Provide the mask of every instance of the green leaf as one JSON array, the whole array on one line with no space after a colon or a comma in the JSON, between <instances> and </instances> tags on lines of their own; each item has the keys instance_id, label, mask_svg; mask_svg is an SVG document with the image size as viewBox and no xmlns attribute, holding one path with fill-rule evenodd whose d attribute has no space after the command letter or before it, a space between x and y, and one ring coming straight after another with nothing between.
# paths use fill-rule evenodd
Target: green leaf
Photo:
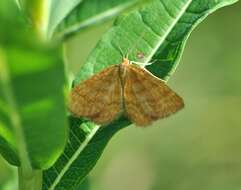
<instances>
[{"instance_id":1,"label":"green leaf","mask_svg":"<svg viewBox=\"0 0 241 190\"><path fill-rule=\"evenodd\" d=\"M58 44L49 44L40 42L29 27L22 22L21 18L16 9L11 9L12 14L5 17L0 12L0 20L1 24L0 33L0 153L6 158L9 163L19 166L21 164L21 168L48 168L54 163L64 148L67 137L67 123L64 99L64 65L62 59L61 51Z\"/></svg>"},{"instance_id":2,"label":"green leaf","mask_svg":"<svg viewBox=\"0 0 241 190\"><path fill-rule=\"evenodd\" d=\"M87 178L75 189L78 190L90 190L91 189L90 186L90 182L88 178Z\"/></svg>"},{"instance_id":3,"label":"green leaf","mask_svg":"<svg viewBox=\"0 0 241 190\"><path fill-rule=\"evenodd\" d=\"M49 18L47 34L51 37L54 31L57 26L72 10L79 4L84 0L52 0L49 7Z\"/></svg>"},{"instance_id":4,"label":"green leaf","mask_svg":"<svg viewBox=\"0 0 241 190\"><path fill-rule=\"evenodd\" d=\"M179 62L185 46L187 40L190 34L196 26L204 20L208 15L221 8L225 6L230 5L238 1L238 0L200 0L196 1L193 1L183 15L178 21L166 38L157 50L151 59L153 61L156 63L146 67L147 69L157 76L167 81L174 72Z\"/></svg>"},{"instance_id":5,"label":"green leaf","mask_svg":"<svg viewBox=\"0 0 241 190\"><path fill-rule=\"evenodd\" d=\"M77 84L98 72L111 65L121 63L122 60L121 49L126 55L128 52L130 60L142 62L154 62L147 68L160 78L167 80L174 71L177 66L187 38L192 30L209 14L219 8L236 2L236 0L171 0L167 1L163 0L153 0L141 8L131 12L119 18L114 25L102 38L87 60L82 66L80 71L74 83ZM103 127L98 130L99 127L84 121L72 118L70 123L72 136L69 141L64 153L54 166L44 173L45 190L63 189L74 190L77 186L91 170L98 160L103 150L108 142L115 133L131 123L123 118L113 124ZM145 58L139 58L137 53L142 53ZM86 132L85 127L90 125L90 131Z\"/></svg>"},{"instance_id":6,"label":"green leaf","mask_svg":"<svg viewBox=\"0 0 241 190\"><path fill-rule=\"evenodd\" d=\"M237 0L194 0L172 0L168 1L160 0L153 0L152 2L141 9L134 11L130 14L122 16L116 21L115 26L110 29L108 33L105 34L82 67L75 81L77 83L85 79L111 65L120 63L122 60L121 50L124 54L129 54L129 59L133 61L137 61L145 63L156 61L147 69L156 68L155 73L162 78L165 78L171 74L176 67L177 61L183 49L187 37L193 29L199 23L209 14L221 7L237 2ZM145 57L142 59L138 59L137 53L141 52Z\"/></svg>"},{"instance_id":7,"label":"green leaf","mask_svg":"<svg viewBox=\"0 0 241 190\"><path fill-rule=\"evenodd\" d=\"M117 1L110 0L106 0L100 3L100 1L98 0L85 0L84 2L80 4L74 9L69 14L60 24L57 29L56 34L58 36L62 36L69 35L78 31L84 28L95 24L105 20L111 18L126 9L132 7L141 1L139 0L115 0Z\"/></svg>"},{"instance_id":8,"label":"green leaf","mask_svg":"<svg viewBox=\"0 0 241 190\"><path fill-rule=\"evenodd\" d=\"M44 190L64 189L69 190L76 190L76 189L96 163L101 155L106 145L115 132L121 129L130 124L126 119L122 118L116 122L107 127L102 128L96 127L93 123L71 117L69 118L71 127L69 140L66 147L65 151L55 164L55 165L45 172L44 173Z\"/></svg>"}]
</instances>

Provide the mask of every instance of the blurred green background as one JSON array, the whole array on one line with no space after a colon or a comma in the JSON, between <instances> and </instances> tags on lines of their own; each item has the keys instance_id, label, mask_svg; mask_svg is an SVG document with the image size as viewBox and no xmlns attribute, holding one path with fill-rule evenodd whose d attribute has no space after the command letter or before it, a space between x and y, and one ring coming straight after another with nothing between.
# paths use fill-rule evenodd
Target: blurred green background
<instances>
[{"instance_id":1,"label":"blurred green background","mask_svg":"<svg viewBox=\"0 0 241 190\"><path fill-rule=\"evenodd\" d=\"M156 123L151 127L143 129L131 126L121 131L115 136L107 147L102 157L95 168L89 176L91 184L91 190L189 190L241 190L241 1L233 6L224 8L216 12L197 27L189 39L180 64L176 72L171 78L168 84L184 98L186 106L184 110L169 118ZM87 29L68 41L65 47L71 70L75 73L102 34L110 27L111 22ZM15 169L10 167L0 158L0 190L4 183L15 178Z\"/></svg>"}]
</instances>

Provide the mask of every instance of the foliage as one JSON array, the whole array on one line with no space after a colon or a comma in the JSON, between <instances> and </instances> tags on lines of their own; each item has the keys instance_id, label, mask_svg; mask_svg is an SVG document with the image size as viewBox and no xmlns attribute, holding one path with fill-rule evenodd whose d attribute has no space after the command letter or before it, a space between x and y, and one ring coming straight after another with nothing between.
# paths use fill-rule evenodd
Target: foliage
<instances>
[{"instance_id":1,"label":"foliage","mask_svg":"<svg viewBox=\"0 0 241 190\"><path fill-rule=\"evenodd\" d=\"M61 44L65 39L66 35L73 35L82 30L114 16L121 12L126 12L117 18L113 26L101 39L79 71L74 82L75 85L99 71L111 65L120 63L122 58L121 51L129 55L130 60L142 62L154 62L146 68L160 78L167 80L175 70L179 61L187 39L193 29L207 16L219 8L236 2L236 0L172 0L168 1L160 0L147 0L115 1L107 0L103 3L91 0L74 0L68 1L64 0L40 1L16 1L22 12L11 2L4 0L0 3L0 21L2 26L0 30L0 151L3 156L10 164L20 167L19 179L22 184L21 188L34 189L35 184L43 184L43 190L77 189L82 182L95 165L112 136L121 129L131 124L127 119L123 117L111 124L102 128L88 121L67 116L64 96L65 84L65 65L61 53ZM28 182L29 175L37 179L33 184ZM138 52L142 52L145 58L138 58ZM37 14L33 13L37 6ZM67 121L70 127L68 132Z\"/></svg>"}]
</instances>

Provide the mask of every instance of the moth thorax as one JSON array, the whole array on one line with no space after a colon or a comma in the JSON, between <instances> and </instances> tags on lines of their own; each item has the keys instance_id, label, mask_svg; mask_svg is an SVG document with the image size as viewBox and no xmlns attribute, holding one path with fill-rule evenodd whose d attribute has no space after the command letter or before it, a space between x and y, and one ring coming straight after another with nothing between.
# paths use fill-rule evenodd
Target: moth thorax
<instances>
[{"instance_id":1,"label":"moth thorax","mask_svg":"<svg viewBox=\"0 0 241 190\"><path fill-rule=\"evenodd\" d=\"M126 72L126 68L130 63L130 62L127 58L123 58L123 61L120 65L120 76L123 80L125 78Z\"/></svg>"}]
</instances>

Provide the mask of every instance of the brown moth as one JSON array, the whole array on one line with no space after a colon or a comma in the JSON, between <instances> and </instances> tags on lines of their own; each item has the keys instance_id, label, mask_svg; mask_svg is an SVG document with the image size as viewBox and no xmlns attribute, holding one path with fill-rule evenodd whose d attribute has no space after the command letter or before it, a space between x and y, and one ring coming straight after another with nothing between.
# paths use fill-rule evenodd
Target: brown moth
<instances>
[{"instance_id":1,"label":"brown moth","mask_svg":"<svg viewBox=\"0 0 241 190\"><path fill-rule=\"evenodd\" d=\"M123 113L134 123L138 126L145 126L149 125L154 121L169 116L184 107L184 103L181 97L179 96L166 85L164 81L156 77L145 69L134 64L126 58L124 58L121 64L111 66L96 74L73 88L71 92L70 103L70 110L75 116L88 118L97 124L104 125L109 123L116 119L119 115Z\"/></svg>"}]
</instances>

